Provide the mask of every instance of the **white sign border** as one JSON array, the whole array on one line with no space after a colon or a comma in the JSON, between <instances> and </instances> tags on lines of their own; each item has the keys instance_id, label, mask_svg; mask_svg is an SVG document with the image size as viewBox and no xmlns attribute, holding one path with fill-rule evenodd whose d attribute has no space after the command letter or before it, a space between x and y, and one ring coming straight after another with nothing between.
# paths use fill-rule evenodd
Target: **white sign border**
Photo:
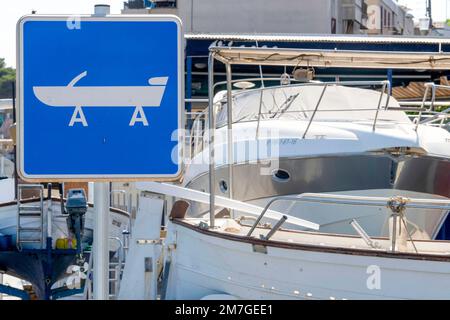
<instances>
[{"instance_id":1,"label":"white sign border","mask_svg":"<svg viewBox=\"0 0 450 320\"><path fill-rule=\"evenodd\" d=\"M184 113L184 77L185 70L184 65L184 47L182 22L179 17L172 15L161 15L157 14L141 15L124 15L108 15L104 16L86 15L27 15L20 18L16 26L16 45L17 49L16 66L16 98L18 107L17 112L17 124L16 136L17 134L16 162L18 174L25 180L30 181L62 182L79 181L171 181L180 180L183 173L183 159L184 137L183 133ZM175 174L87 174L77 174L59 175L45 174L39 175L31 174L27 174L24 169L24 141L23 126L24 122L23 115L23 82L24 78L23 71L23 27L26 22L31 21L67 21L76 17L80 22L87 21L112 21L119 22L144 21L175 22L177 26L178 46L178 64L179 68L178 75L178 169Z\"/></svg>"}]
</instances>

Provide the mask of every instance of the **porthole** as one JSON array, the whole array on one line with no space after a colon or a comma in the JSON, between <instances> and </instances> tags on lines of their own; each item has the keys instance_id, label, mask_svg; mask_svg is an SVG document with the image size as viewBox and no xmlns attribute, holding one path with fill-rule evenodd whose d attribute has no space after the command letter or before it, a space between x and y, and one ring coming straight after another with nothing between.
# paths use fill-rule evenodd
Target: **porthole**
<instances>
[{"instance_id":1,"label":"porthole","mask_svg":"<svg viewBox=\"0 0 450 320\"><path fill-rule=\"evenodd\" d=\"M277 169L272 172L272 178L274 181L281 182L286 182L290 180L290 175L288 171L281 169Z\"/></svg>"},{"instance_id":2,"label":"porthole","mask_svg":"<svg viewBox=\"0 0 450 320\"><path fill-rule=\"evenodd\" d=\"M219 183L219 187L222 193L226 193L228 190L228 186L226 181L225 180L221 180Z\"/></svg>"}]
</instances>

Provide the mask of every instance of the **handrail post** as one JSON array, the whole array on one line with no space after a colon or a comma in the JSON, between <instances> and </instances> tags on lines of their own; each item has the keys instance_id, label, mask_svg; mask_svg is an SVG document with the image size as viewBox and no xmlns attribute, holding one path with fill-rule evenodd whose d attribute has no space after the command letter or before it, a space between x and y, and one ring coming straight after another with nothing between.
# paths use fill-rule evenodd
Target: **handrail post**
<instances>
[{"instance_id":1,"label":"handrail post","mask_svg":"<svg viewBox=\"0 0 450 320\"><path fill-rule=\"evenodd\" d=\"M271 199L267 205L265 207L261 213L255 221L253 225L247 234L247 237L250 237L257 226L265 214L268 210L272 203L273 203L279 199L277 198L273 198L275 199Z\"/></svg>"},{"instance_id":2,"label":"handrail post","mask_svg":"<svg viewBox=\"0 0 450 320\"><path fill-rule=\"evenodd\" d=\"M227 135L228 139L227 143L228 147L227 152L228 150L228 194L230 199L234 198L233 197L233 164L234 160L233 145L233 118L232 114L233 110L232 105L232 82L231 84L232 78L232 73L231 66L228 62L226 65L227 91L227 127L228 131ZM235 214L231 214L232 218Z\"/></svg>"},{"instance_id":3,"label":"handrail post","mask_svg":"<svg viewBox=\"0 0 450 320\"><path fill-rule=\"evenodd\" d=\"M116 237L109 237L109 240L113 240L117 242L119 246L118 251L117 249L118 255L118 263L116 267L114 269L115 279L112 279L114 286L109 287L113 287L114 289L114 294L116 298L120 289L120 285L122 269L123 266L125 261L124 258L124 244L120 238ZM111 262L110 260L108 270L111 271ZM109 279L109 283L111 286L111 279Z\"/></svg>"},{"instance_id":4,"label":"handrail post","mask_svg":"<svg viewBox=\"0 0 450 320\"><path fill-rule=\"evenodd\" d=\"M283 215L282 217L269 232L266 236L261 239L266 241L270 239L280 228L287 219L287 216Z\"/></svg>"},{"instance_id":5,"label":"handrail post","mask_svg":"<svg viewBox=\"0 0 450 320\"><path fill-rule=\"evenodd\" d=\"M256 140L260 139L259 138L259 133L261 117L262 107L262 103L264 90L262 89L261 88L260 95L259 105L258 116L256 132Z\"/></svg>"},{"instance_id":6,"label":"handrail post","mask_svg":"<svg viewBox=\"0 0 450 320\"><path fill-rule=\"evenodd\" d=\"M428 95L430 84L431 83L427 83L426 85L425 83L425 90L424 95L422 100L422 104L418 115L417 117L415 130L417 133L418 128L422 115L422 111L425 106L425 103Z\"/></svg>"},{"instance_id":7,"label":"handrail post","mask_svg":"<svg viewBox=\"0 0 450 320\"><path fill-rule=\"evenodd\" d=\"M385 110L387 110L389 105L390 99L390 97L392 93L392 85L390 81L387 81L386 90L387 97L385 106Z\"/></svg>"},{"instance_id":8,"label":"handrail post","mask_svg":"<svg viewBox=\"0 0 450 320\"><path fill-rule=\"evenodd\" d=\"M372 131L375 131L376 127L376 124L378 116L382 101L383 96L385 93L387 87L387 83L385 81L384 83L381 92L378 104L376 111L376 112L372 129ZM388 99L386 104L387 106L388 101Z\"/></svg>"},{"instance_id":9,"label":"handrail post","mask_svg":"<svg viewBox=\"0 0 450 320\"><path fill-rule=\"evenodd\" d=\"M52 183L48 183L47 188L47 199L48 197L47 206L47 238L52 237L52 215L53 211L52 202Z\"/></svg>"},{"instance_id":10,"label":"handrail post","mask_svg":"<svg viewBox=\"0 0 450 320\"><path fill-rule=\"evenodd\" d=\"M44 187L45 186L41 185L40 190L40 207L41 215L40 220L41 226L40 224L41 230L41 248L44 248L44 244L47 243L46 241L44 229ZM50 244L50 248L47 249L51 249L51 242ZM19 226L18 226L19 228L21 227Z\"/></svg>"},{"instance_id":11,"label":"handrail post","mask_svg":"<svg viewBox=\"0 0 450 320\"><path fill-rule=\"evenodd\" d=\"M214 67L215 53L210 51L208 61L208 79L209 111L209 175L210 207L209 205L210 213L210 228L214 228L215 224L215 166L214 151L215 125L214 102Z\"/></svg>"},{"instance_id":12,"label":"handrail post","mask_svg":"<svg viewBox=\"0 0 450 320\"><path fill-rule=\"evenodd\" d=\"M310 120L304 133L302 139L305 139L307 132L308 132L314 118L320 104L327 88L328 86L328 84L325 84L318 101L312 115Z\"/></svg>"},{"instance_id":13,"label":"handrail post","mask_svg":"<svg viewBox=\"0 0 450 320\"><path fill-rule=\"evenodd\" d=\"M122 232L123 254L123 260L125 261L127 253L128 253L129 246L130 240L130 232L127 230L123 230Z\"/></svg>"},{"instance_id":14,"label":"handrail post","mask_svg":"<svg viewBox=\"0 0 450 320\"><path fill-rule=\"evenodd\" d=\"M430 106L429 111L434 111L434 106L436 95L436 85L434 83L431 85L432 91L432 93Z\"/></svg>"},{"instance_id":15,"label":"handrail post","mask_svg":"<svg viewBox=\"0 0 450 320\"><path fill-rule=\"evenodd\" d=\"M391 250L392 252L396 252L397 243L397 228L398 224L397 220L398 218L398 214L396 213L392 213L390 218L391 228L390 234L391 246Z\"/></svg>"}]
</instances>

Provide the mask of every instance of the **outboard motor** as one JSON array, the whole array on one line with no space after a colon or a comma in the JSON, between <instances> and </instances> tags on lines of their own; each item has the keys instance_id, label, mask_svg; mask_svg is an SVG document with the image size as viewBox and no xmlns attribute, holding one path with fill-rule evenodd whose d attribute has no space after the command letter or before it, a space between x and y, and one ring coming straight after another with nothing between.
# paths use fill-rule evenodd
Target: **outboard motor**
<instances>
[{"instance_id":1,"label":"outboard motor","mask_svg":"<svg viewBox=\"0 0 450 320\"><path fill-rule=\"evenodd\" d=\"M81 249L81 235L83 234L84 226L85 214L88 208L86 195L84 189L69 189L65 207L65 213L69 215L67 219L67 223L69 232L75 236L77 240L77 250L80 251Z\"/></svg>"}]
</instances>

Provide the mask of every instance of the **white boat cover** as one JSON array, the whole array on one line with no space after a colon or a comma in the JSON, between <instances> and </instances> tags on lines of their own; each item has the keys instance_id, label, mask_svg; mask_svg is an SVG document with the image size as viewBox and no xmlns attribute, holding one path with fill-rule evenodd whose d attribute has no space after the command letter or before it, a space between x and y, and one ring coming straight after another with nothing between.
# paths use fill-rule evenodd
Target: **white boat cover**
<instances>
[{"instance_id":1,"label":"white boat cover","mask_svg":"<svg viewBox=\"0 0 450 320\"><path fill-rule=\"evenodd\" d=\"M324 88L324 85L307 85L303 86L290 86L274 87L265 89L245 90L233 93L233 122L248 121L257 121L261 100L261 120L270 119L276 119L309 120L313 114ZM366 89L337 85L328 85L314 117L314 121L351 121L372 122L375 118L380 99L381 93L375 90ZM405 112L396 110L385 110L387 95L383 94L377 120L395 123L411 124L411 122ZM216 107L218 111L217 123L218 127L225 125L227 120L227 110L226 91L217 93L215 100L218 103ZM394 97L389 97L388 107L400 108L398 101Z\"/></svg>"}]
</instances>

